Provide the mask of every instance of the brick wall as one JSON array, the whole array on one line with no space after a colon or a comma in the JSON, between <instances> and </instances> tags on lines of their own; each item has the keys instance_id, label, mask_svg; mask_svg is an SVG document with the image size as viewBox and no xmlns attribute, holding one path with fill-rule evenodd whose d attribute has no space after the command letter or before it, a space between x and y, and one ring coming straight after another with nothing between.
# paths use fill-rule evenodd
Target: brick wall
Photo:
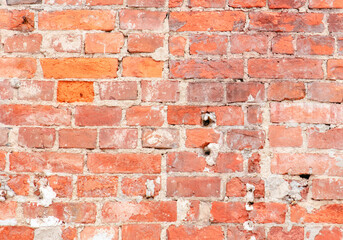
<instances>
[{"instance_id":1,"label":"brick wall","mask_svg":"<svg viewBox=\"0 0 343 240\"><path fill-rule=\"evenodd\" d=\"M1 0L0 13L0 239L49 240L245 240L277 239L288 240L343 240L343 84L343 0L76 0Z\"/></svg>"}]
</instances>

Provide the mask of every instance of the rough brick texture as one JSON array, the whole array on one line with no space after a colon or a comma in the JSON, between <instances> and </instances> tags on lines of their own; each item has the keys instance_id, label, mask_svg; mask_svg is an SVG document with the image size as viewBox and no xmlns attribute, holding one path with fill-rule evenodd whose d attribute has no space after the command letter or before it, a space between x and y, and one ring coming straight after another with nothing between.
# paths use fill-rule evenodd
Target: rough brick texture
<instances>
[{"instance_id":1,"label":"rough brick texture","mask_svg":"<svg viewBox=\"0 0 343 240\"><path fill-rule=\"evenodd\" d=\"M0 8L0 240L277 240L343 240L343 0L1 0Z\"/></svg>"}]
</instances>

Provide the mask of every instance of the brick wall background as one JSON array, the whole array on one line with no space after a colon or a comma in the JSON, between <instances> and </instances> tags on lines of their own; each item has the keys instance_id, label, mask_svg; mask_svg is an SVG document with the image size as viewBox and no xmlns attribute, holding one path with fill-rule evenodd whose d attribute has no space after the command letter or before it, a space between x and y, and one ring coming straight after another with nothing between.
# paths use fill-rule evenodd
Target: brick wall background
<instances>
[{"instance_id":1,"label":"brick wall background","mask_svg":"<svg viewBox=\"0 0 343 240\"><path fill-rule=\"evenodd\" d=\"M259 240L263 239L320 240L343 240L343 104L343 0L42 0L1 0L0 11L0 183L0 239L71 240L77 239L108 240Z\"/></svg>"}]
</instances>

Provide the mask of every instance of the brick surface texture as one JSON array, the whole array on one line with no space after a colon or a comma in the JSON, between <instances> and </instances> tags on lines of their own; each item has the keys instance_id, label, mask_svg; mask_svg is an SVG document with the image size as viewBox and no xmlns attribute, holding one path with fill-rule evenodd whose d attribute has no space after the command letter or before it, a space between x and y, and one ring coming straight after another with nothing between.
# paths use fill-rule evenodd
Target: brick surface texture
<instances>
[{"instance_id":1,"label":"brick surface texture","mask_svg":"<svg viewBox=\"0 0 343 240\"><path fill-rule=\"evenodd\" d=\"M343 0L0 0L0 240L343 240Z\"/></svg>"}]
</instances>

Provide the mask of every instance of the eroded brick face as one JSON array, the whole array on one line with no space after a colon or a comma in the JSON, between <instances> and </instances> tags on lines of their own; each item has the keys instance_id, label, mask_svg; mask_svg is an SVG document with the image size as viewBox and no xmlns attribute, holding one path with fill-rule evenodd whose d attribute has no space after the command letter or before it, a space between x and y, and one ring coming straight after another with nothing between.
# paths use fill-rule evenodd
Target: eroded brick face
<instances>
[{"instance_id":1,"label":"eroded brick face","mask_svg":"<svg viewBox=\"0 0 343 240\"><path fill-rule=\"evenodd\" d=\"M2 0L0 7L0 240L343 240L343 235L343 20L343 0Z\"/></svg>"}]
</instances>

